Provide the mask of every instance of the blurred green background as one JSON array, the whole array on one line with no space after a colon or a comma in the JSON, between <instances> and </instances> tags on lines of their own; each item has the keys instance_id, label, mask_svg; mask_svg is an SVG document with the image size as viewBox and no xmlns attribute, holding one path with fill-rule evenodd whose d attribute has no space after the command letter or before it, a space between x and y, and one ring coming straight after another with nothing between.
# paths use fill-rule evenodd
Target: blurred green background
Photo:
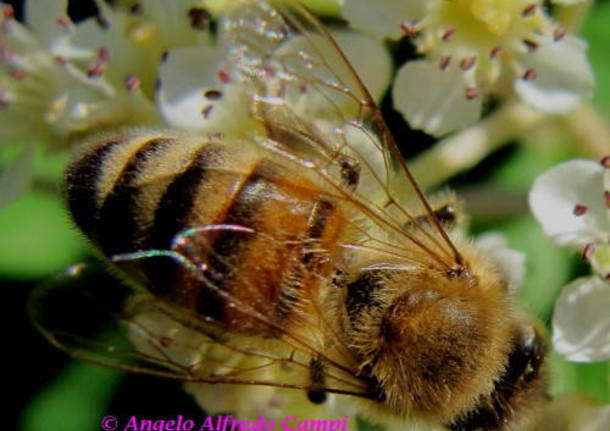
<instances>
[{"instance_id":1,"label":"blurred green background","mask_svg":"<svg viewBox=\"0 0 610 431\"><path fill-rule=\"evenodd\" d=\"M99 430L99 419L106 414L161 417L179 414L196 417L202 413L188 396L182 392L178 383L145 376L125 375L116 371L72 360L46 343L31 326L26 311L27 296L33 288L72 264L94 259L83 239L71 225L61 200L61 170L68 156L64 154L38 154L35 187L23 198L0 211L0 282L4 293L5 363L9 385L4 411L8 413L0 428L28 431L58 430L73 431ZM470 208L474 233L495 230L505 233L511 246L526 253L528 272L526 286L518 293L524 306L548 326L552 315L553 304L562 286L577 276L588 273L588 267L572 254L555 246L543 234L527 210L526 201L527 192L534 178L546 169L568 158L582 155L575 137L568 133L552 133L542 130L529 136L527 141L512 142L489 156L473 169L450 180L447 184L464 193ZM590 44L590 59L596 74L597 86L593 104L610 123L610 1L598 1L581 31ZM610 366L608 362L592 364L571 364L553 355L551 366L554 393L583 392L599 403L610 403ZM391 110L389 95L381 105L391 128L400 141L416 142L413 146L402 150L410 157L435 142L423 133L411 131L399 115ZM77 19L95 13L90 1L71 1L70 14ZM397 43L395 57L403 61L413 53L408 43ZM488 211L490 198L513 202L500 212ZM21 2L10 2L20 15Z\"/></svg>"}]
</instances>

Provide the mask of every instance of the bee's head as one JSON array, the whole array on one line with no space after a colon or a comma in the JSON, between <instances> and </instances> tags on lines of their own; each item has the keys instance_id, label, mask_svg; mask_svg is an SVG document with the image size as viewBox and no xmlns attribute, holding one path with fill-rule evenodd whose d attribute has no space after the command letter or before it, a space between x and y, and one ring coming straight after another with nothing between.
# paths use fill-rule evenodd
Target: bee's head
<instances>
[{"instance_id":1,"label":"bee's head","mask_svg":"<svg viewBox=\"0 0 610 431\"><path fill-rule=\"evenodd\" d=\"M376 295L383 308L376 321L376 334L367 341L375 350L364 355L370 364L370 374L378 384L386 405L399 415L449 423L463 412L474 408L481 394L488 394L494 390L494 382L503 372L511 347L510 343L514 318L505 289L476 283L466 277L449 277L437 271L404 272L387 276L386 283L388 296Z\"/></svg>"}]
</instances>

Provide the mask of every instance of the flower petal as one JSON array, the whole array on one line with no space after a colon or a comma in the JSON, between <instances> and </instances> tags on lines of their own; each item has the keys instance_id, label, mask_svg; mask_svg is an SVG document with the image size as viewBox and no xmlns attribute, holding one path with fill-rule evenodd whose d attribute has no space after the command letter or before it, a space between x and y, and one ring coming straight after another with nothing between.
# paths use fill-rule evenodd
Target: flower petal
<instances>
[{"instance_id":1,"label":"flower petal","mask_svg":"<svg viewBox=\"0 0 610 431\"><path fill-rule=\"evenodd\" d=\"M413 21L420 19L425 14L425 1L419 0L400 1L392 0L379 0L372 2L369 0L345 0L342 9L342 14L350 23L352 27L374 36L383 38L387 37L395 39L399 38L402 34L401 23L406 20Z\"/></svg>"},{"instance_id":2,"label":"flower petal","mask_svg":"<svg viewBox=\"0 0 610 431\"><path fill-rule=\"evenodd\" d=\"M422 129L428 133L438 136L468 126L480 117L482 101L480 96L469 99L466 95L467 86L465 73L458 67L451 67L442 71L437 64L423 60L409 62L400 69L396 77L393 92L394 107L403 114L411 126L416 129Z\"/></svg>"},{"instance_id":3,"label":"flower petal","mask_svg":"<svg viewBox=\"0 0 610 431\"><path fill-rule=\"evenodd\" d=\"M599 163L587 160L573 160L559 165L552 168L537 178L530 192L529 199L531 210L546 234L554 238L557 243L564 246L581 247L587 244L605 240L610 230L610 223L604 199L603 179L604 169Z\"/></svg>"},{"instance_id":4,"label":"flower petal","mask_svg":"<svg viewBox=\"0 0 610 431\"><path fill-rule=\"evenodd\" d=\"M334 38L375 100L380 100L389 85L392 71L392 61L387 49L380 41L356 32L347 30L331 31Z\"/></svg>"},{"instance_id":5,"label":"flower petal","mask_svg":"<svg viewBox=\"0 0 610 431\"><path fill-rule=\"evenodd\" d=\"M536 77L530 80L518 79L515 82L516 91L526 102L534 107L548 112L559 113L565 113L575 108L580 102L582 98L591 96L594 85L594 76L586 55L586 43L572 35L567 35L559 41L548 40L540 45L538 49L532 52L521 54L518 59L522 66L535 72Z\"/></svg>"},{"instance_id":6,"label":"flower petal","mask_svg":"<svg viewBox=\"0 0 610 431\"><path fill-rule=\"evenodd\" d=\"M610 298L610 283L596 277L577 279L565 287L556 304L553 319L553 341L555 349L569 360L579 362L590 362L610 359Z\"/></svg>"},{"instance_id":7,"label":"flower petal","mask_svg":"<svg viewBox=\"0 0 610 431\"><path fill-rule=\"evenodd\" d=\"M583 3L588 0L552 0L552 3L566 5L572 5L580 3Z\"/></svg>"},{"instance_id":8,"label":"flower petal","mask_svg":"<svg viewBox=\"0 0 610 431\"><path fill-rule=\"evenodd\" d=\"M522 285L525 278L526 271L525 260L525 254L516 250L509 248L507 238L499 232L487 232L477 237L476 244L483 251L492 259L508 284L509 291L512 293L516 292Z\"/></svg>"},{"instance_id":9,"label":"flower petal","mask_svg":"<svg viewBox=\"0 0 610 431\"><path fill-rule=\"evenodd\" d=\"M248 102L243 94L239 85L235 82L221 82L219 75L223 58L223 52L219 47L203 46L195 46L172 50L165 62L161 65L160 76L160 88L157 95L157 100L162 114L170 124L175 126L211 132L221 132L239 135L247 134L250 117L248 111Z\"/></svg>"},{"instance_id":10,"label":"flower petal","mask_svg":"<svg viewBox=\"0 0 610 431\"><path fill-rule=\"evenodd\" d=\"M73 34L74 26L67 14L68 0L45 0L43 6L40 0L27 0L25 3L25 19L27 26L39 42L51 53L69 58L83 54L79 50L73 47L70 40Z\"/></svg>"}]
</instances>

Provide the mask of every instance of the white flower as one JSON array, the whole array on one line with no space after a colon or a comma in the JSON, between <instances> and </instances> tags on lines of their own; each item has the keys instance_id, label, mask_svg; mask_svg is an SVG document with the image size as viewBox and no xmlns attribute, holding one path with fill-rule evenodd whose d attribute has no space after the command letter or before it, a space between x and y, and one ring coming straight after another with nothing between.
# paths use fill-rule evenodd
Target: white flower
<instances>
[{"instance_id":1,"label":"white flower","mask_svg":"<svg viewBox=\"0 0 610 431\"><path fill-rule=\"evenodd\" d=\"M523 284L526 275L525 254L509 247L508 242L505 236L498 232L487 232L477 237L476 242L477 247L487 254L496 265L498 270L501 274L508 284L508 288L511 293L516 293Z\"/></svg>"},{"instance_id":2,"label":"white flower","mask_svg":"<svg viewBox=\"0 0 610 431\"><path fill-rule=\"evenodd\" d=\"M236 4L225 0L142 0L137 5L124 1L112 6L102 0L96 0L99 15L74 25L67 15L67 0L47 0L43 6L34 0L26 3L26 24L21 24L14 19L12 8L1 3L0 28L0 130L0 143L15 142L25 144L22 151L2 173L0 180L0 206L5 205L26 190L30 182L34 145L40 144L53 149L66 148L78 142L84 134L124 125L164 125L236 136L251 135L255 127L249 111L249 102L240 83L223 68L223 52L215 43L210 31L211 17ZM374 95L381 97L389 81L392 64L386 49L378 41L351 31L336 32L339 42L364 76ZM315 100L297 101L316 115L323 109Z\"/></svg>"},{"instance_id":3,"label":"white flower","mask_svg":"<svg viewBox=\"0 0 610 431\"><path fill-rule=\"evenodd\" d=\"M583 258L591 263L595 275L578 279L566 286L556 304L553 322L555 349L572 361L597 361L610 358L610 157L606 157L599 163L587 160L574 160L558 165L540 176L535 182L530 193L530 205L534 215L546 233L559 244L580 251Z\"/></svg>"},{"instance_id":4,"label":"white flower","mask_svg":"<svg viewBox=\"0 0 610 431\"><path fill-rule=\"evenodd\" d=\"M558 27L545 12L542 1L430 0L369 2L365 0L344 0L343 13L353 26L378 36L397 37L401 29L413 38L418 51L425 55L424 59L407 62L398 72L393 90L393 97L396 108L403 113L411 126L435 135L442 135L471 124L481 116L482 94L494 91L499 92L511 87L523 101L538 109L554 113L564 113L576 107L581 99L590 95L594 84L594 78L586 56L586 44Z\"/></svg>"}]
</instances>

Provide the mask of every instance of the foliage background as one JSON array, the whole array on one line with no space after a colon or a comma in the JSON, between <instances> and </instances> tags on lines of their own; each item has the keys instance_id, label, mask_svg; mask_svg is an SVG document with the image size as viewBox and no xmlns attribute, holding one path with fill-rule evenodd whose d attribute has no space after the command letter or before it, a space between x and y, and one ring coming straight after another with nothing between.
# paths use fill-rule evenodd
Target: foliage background
<instances>
[{"instance_id":1,"label":"foliage background","mask_svg":"<svg viewBox=\"0 0 610 431\"><path fill-rule=\"evenodd\" d=\"M71 264L94 259L84 241L71 224L61 202L61 173L67 154L39 154L35 187L23 198L0 211L0 285L2 289L5 371L9 385L5 390L3 429L29 431L55 430L76 431L99 430L99 421L106 413L117 416L170 417L180 414L193 418L202 417L203 413L177 383L144 376L130 375L72 360L46 343L30 324L26 311L27 298L30 290ZM588 269L577 257L553 245L543 234L527 210L526 201L527 192L534 178L547 168L567 158L583 155L581 142L571 133L555 133L552 125L530 133L526 139L510 143L489 156L473 169L450 180L448 184L466 197L472 220L473 231L499 230L507 234L511 246L527 254L528 275L526 285L519 295L524 306L548 326L552 315L553 303L562 286L575 277L587 273ZM590 44L590 58L596 74L597 89L592 102L610 126L610 27L610 1L597 1L581 32ZM583 392L599 403L610 403L610 366L608 362L592 364L571 364L553 356L552 363L553 393ZM391 110L391 101L388 95L382 103L385 115L399 142L410 142L402 150L408 158L431 146L435 140L424 134L410 130L399 114ZM95 7L88 1L72 0L70 14L76 19L95 14ZM398 64L414 54L408 42L404 41L392 46ZM10 1L20 15L21 1ZM557 130L566 125L557 120Z\"/></svg>"}]
</instances>

